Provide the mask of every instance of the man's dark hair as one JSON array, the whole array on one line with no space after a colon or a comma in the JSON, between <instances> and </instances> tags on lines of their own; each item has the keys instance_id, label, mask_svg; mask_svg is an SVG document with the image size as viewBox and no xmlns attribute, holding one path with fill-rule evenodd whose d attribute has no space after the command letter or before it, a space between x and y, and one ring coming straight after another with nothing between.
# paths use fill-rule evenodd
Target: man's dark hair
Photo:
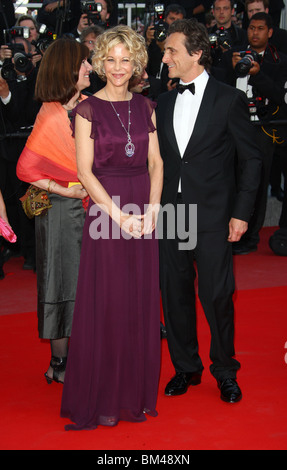
<instances>
[{"instance_id":1,"label":"man's dark hair","mask_svg":"<svg viewBox=\"0 0 287 470\"><path fill-rule=\"evenodd\" d=\"M186 12L185 8L178 4L171 4L167 6L165 10L165 19L169 14L171 12L178 14L182 14L184 19L186 16Z\"/></svg>"},{"instance_id":2,"label":"man's dark hair","mask_svg":"<svg viewBox=\"0 0 287 470\"><path fill-rule=\"evenodd\" d=\"M232 10L234 8L235 4L234 0L230 0L230 5ZM214 0L213 3L212 8L216 7L215 6L216 0ZM257 0L253 0L255 1Z\"/></svg>"},{"instance_id":3,"label":"man's dark hair","mask_svg":"<svg viewBox=\"0 0 287 470\"><path fill-rule=\"evenodd\" d=\"M263 4L265 9L268 8L269 8L269 0L246 0L245 3L245 9L247 9L247 6L250 4L252 4L258 1L262 1Z\"/></svg>"},{"instance_id":4,"label":"man's dark hair","mask_svg":"<svg viewBox=\"0 0 287 470\"><path fill-rule=\"evenodd\" d=\"M253 15L250 20L249 23L249 25L251 21L254 20L264 21L268 28L268 30L273 28L273 24L272 17L268 14L265 12L258 12Z\"/></svg>"},{"instance_id":5,"label":"man's dark hair","mask_svg":"<svg viewBox=\"0 0 287 470\"><path fill-rule=\"evenodd\" d=\"M206 27L195 19L191 18L192 19L187 19L177 20L169 26L168 35L175 33L183 33L185 36L185 46L188 52L191 56L198 51L202 51L201 57L199 61L199 64L204 66L208 71L210 69L212 61L211 58L211 48L209 39Z\"/></svg>"}]
</instances>

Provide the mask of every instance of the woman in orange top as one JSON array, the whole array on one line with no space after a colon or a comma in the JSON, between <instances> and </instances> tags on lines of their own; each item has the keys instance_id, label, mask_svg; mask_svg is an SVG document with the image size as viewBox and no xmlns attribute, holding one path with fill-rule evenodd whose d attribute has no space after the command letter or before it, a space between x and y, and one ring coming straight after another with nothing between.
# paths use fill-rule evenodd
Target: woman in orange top
<instances>
[{"instance_id":1,"label":"woman in orange top","mask_svg":"<svg viewBox=\"0 0 287 470\"><path fill-rule=\"evenodd\" d=\"M85 214L83 200L87 197L87 193L78 180L77 175L75 146L71 131L69 114L81 99L81 91L90 85L89 75L91 67L87 60L90 51L83 45L72 39L63 38L57 40L49 46L42 60L38 74L35 92L36 98L43 103L39 112L32 132L20 157L17 167L18 178L47 191L52 207L45 213L35 217L37 286L38 292L38 329L40 338L49 339L51 344L51 362L45 376L49 384L54 381L63 383L68 349L68 342L71 330L81 245L83 223Z\"/></svg>"}]
</instances>

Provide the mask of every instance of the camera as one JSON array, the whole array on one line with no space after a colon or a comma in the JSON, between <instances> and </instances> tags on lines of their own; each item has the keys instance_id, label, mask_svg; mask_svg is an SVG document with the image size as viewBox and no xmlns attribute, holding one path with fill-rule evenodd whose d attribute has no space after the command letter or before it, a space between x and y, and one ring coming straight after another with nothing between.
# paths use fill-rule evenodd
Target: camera
<instances>
[{"instance_id":1,"label":"camera","mask_svg":"<svg viewBox=\"0 0 287 470\"><path fill-rule=\"evenodd\" d=\"M219 46L221 46L225 49L230 49L231 47L231 39L229 33L229 32L222 27L220 27L217 31L211 34L209 34L209 39L211 46L213 49Z\"/></svg>"},{"instance_id":2,"label":"camera","mask_svg":"<svg viewBox=\"0 0 287 470\"><path fill-rule=\"evenodd\" d=\"M3 31L6 44L12 52L13 61L12 62L12 58L5 59L1 70L1 77L7 81L17 80L17 71L21 74L27 74L33 69L33 65L30 59L33 55L25 53L24 44L16 43L15 40L17 38L22 38L26 40L29 38L30 33L29 28L25 27L15 27L11 29L7 29Z\"/></svg>"},{"instance_id":3,"label":"camera","mask_svg":"<svg viewBox=\"0 0 287 470\"><path fill-rule=\"evenodd\" d=\"M167 37L168 25L164 20L164 5L162 4L156 4L154 7L155 20L154 25L154 31L155 29L154 36L156 40L156 41L163 42Z\"/></svg>"},{"instance_id":4,"label":"camera","mask_svg":"<svg viewBox=\"0 0 287 470\"><path fill-rule=\"evenodd\" d=\"M89 25L93 24L96 25L104 26L104 24L101 19L101 15L100 14L102 10L102 4L100 3L96 3L92 0L91 1L87 0L81 0L81 12L87 15Z\"/></svg>"},{"instance_id":5,"label":"camera","mask_svg":"<svg viewBox=\"0 0 287 470\"><path fill-rule=\"evenodd\" d=\"M30 35L30 31L28 27L14 27L10 29L5 29L3 32L5 44L8 45L16 38L21 38L28 39Z\"/></svg>"},{"instance_id":6,"label":"camera","mask_svg":"<svg viewBox=\"0 0 287 470\"><path fill-rule=\"evenodd\" d=\"M37 41L32 41L31 44L35 46L36 51L42 55L44 54L48 47L53 41L57 39L57 34L48 28L45 24L41 24L39 28L39 37Z\"/></svg>"},{"instance_id":7,"label":"camera","mask_svg":"<svg viewBox=\"0 0 287 470\"><path fill-rule=\"evenodd\" d=\"M34 67L31 61L32 55L30 54L26 54L24 50L24 46L21 44L16 44L17 48L14 48L14 53L13 58L14 62L13 64L12 59L5 59L1 71L1 75L4 80L9 81L16 80L18 77L17 71L21 74L27 74L31 72Z\"/></svg>"},{"instance_id":8,"label":"camera","mask_svg":"<svg viewBox=\"0 0 287 470\"><path fill-rule=\"evenodd\" d=\"M260 63L261 57L257 52L250 49L247 50L238 52L240 53L241 59L236 65L235 68L235 72L238 77L245 77L249 72L252 67L252 62L255 61L259 63Z\"/></svg>"},{"instance_id":9,"label":"camera","mask_svg":"<svg viewBox=\"0 0 287 470\"><path fill-rule=\"evenodd\" d=\"M272 116L273 111L272 107L268 101L268 99L260 96L255 96L257 97L248 98L248 107L250 116L252 121L260 120L265 121L269 121Z\"/></svg>"}]
</instances>

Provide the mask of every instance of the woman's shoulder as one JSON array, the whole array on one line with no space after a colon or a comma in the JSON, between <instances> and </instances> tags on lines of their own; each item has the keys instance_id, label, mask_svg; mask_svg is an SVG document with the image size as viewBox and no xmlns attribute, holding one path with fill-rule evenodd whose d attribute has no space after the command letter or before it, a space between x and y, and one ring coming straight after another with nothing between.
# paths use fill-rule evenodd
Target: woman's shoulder
<instances>
[{"instance_id":1,"label":"woman's shoulder","mask_svg":"<svg viewBox=\"0 0 287 470\"><path fill-rule=\"evenodd\" d=\"M94 120L95 118L95 111L98 106L97 105L97 101L94 95L91 95L87 97L85 96L74 109L72 114L74 115L78 114L85 118L86 118L90 121Z\"/></svg>"},{"instance_id":2,"label":"woman's shoulder","mask_svg":"<svg viewBox=\"0 0 287 470\"><path fill-rule=\"evenodd\" d=\"M84 95L82 95L80 100L77 106L77 108L81 109L82 108L89 107L93 107L95 102L95 96L93 95L88 95L90 96Z\"/></svg>"},{"instance_id":3,"label":"woman's shoulder","mask_svg":"<svg viewBox=\"0 0 287 470\"><path fill-rule=\"evenodd\" d=\"M141 106L145 109L149 111L149 113L151 112L156 108L157 104L157 103L153 101L149 98L139 93L134 93L133 95L133 99L137 105Z\"/></svg>"}]
</instances>

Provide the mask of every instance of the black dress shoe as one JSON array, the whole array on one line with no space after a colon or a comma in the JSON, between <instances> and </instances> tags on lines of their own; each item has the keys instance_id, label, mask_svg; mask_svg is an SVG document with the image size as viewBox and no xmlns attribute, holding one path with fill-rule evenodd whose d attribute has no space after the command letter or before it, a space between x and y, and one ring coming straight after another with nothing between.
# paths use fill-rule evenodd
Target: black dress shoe
<instances>
[{"instance_id":1,"label":"black dress shoe","mask_svg":"<svg viewBox=\"0 0 287 470\"><path fill-rule=\"evenodd\" d=\"M235 379L229 378L228 378L221 381L218 381L218 388L220 389L221 393L221 394L220 398L224 401L230 403L234 403L239 402L242 398L242 393Z\"/></svg>"},{"instance_id":2,"label":"black dress shoe","mask_svg":"<svg viewBox=\"0 0 287 470\"><path fill-rule=\"evenodd\" d=\"M284 191L280 186L279 188L273 189L271 189L271 195L272 197L276 197L279 202L283 202L284 196Z\"/></svg>"},{"instance_id":3,"label":"black dress shoe","mask_svg":"<svg viewBox=\"0 0 287 470\"><path fill-rule=\"evenodd\" d=\"M2 251L1 255L3 263L3 264L7 262L10 258L15 257L19 257L21 256L21 252L20 251L15 249L11 249L7 247L5 247Z\"/></svg>"},{"instance_id":4,"label":"black dress shoe","mask_svg":"<svg viewBox=\"0 0 287 470\"><path fill-rule=\"evenodd\" d=\"M184 394L189 389L187 388L191 385L195 386L201 383L201 373L189 373L177 372L176 374L170 381L167 385L165 389L165 395L168 396L175 396Z\"/></svg>"}]
</instances>

